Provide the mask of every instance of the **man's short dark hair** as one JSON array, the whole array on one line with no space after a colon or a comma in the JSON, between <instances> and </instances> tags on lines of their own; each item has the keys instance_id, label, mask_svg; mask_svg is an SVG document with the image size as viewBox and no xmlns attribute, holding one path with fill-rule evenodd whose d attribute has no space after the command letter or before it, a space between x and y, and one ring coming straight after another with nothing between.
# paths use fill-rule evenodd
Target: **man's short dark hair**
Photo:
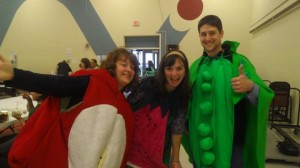
<instances>
[{"instance_id":1,"label":"man's short dark hair","mask_svg":"<svg viewBox=\"0 0 300 168\"><path fill-rule=\"evenodd\" d=\"M204 25L206 24L212 26L217 27L217 29L221 32L223 30L222 23L221 19L218 16L214 15L208 15L204 17L198 22L198 31L200 34L200 28Z\"/></svg>"}]
</instances>

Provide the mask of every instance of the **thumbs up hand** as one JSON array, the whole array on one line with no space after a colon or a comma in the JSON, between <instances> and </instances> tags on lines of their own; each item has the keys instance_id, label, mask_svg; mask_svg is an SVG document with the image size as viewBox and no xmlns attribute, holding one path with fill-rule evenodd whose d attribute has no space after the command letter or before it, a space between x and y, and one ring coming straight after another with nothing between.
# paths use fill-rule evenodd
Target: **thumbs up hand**
<instances>
[{"instance_id":1,"label":"thumbs up hand","mask_svg":"<svg viewBox=\"0 0 300 168\"><path fill-rule=\"evenodd\" d=\"M254 85L253 81L249 80L245 74L244 73L243 69L243 65L242 63L239 67L239 74L241 74L237 77L232 78L231 80L231 84L234 91L238 93L243 93L247 92L252 91Z\"/></svg>"},{"instance_id":2,"label":"thumbs up hand","mask_svg":"<svg viewBox=\"0 0 300 168\"><path fill-rule=\"evenodd\" d=\"M12 80L14 76L14 74L13 65L6 59L2 56L0 54L0 80Z\"/></svg>"}]
</instances>

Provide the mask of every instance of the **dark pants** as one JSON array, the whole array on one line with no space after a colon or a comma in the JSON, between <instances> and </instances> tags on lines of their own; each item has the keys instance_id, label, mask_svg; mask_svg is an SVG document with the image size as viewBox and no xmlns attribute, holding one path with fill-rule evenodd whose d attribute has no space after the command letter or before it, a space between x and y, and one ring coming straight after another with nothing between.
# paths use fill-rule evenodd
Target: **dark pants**
<instances>
[{"instance_id":1,"label":"dark pants","mask_svg":"<svg viewBox=\"0 0 300 168\"><path fill-rule=\"evenodd\" d=\"M243 149L242 145L234 145L233 148L232 153L231 164L231 168L243 168Z\"/></svg>"},{"instance_id":2,"label":"dark pants","mask_svg":"<svg viewBox=\"0 0 300 168\"><path fill-rule=\"evenodd\" d=\"M0 167L3 168L10 168L8 164L8 154L10 149L12 145L15 140L16 137L13 137L0 144Z\"/></svg>"}]
</instances>

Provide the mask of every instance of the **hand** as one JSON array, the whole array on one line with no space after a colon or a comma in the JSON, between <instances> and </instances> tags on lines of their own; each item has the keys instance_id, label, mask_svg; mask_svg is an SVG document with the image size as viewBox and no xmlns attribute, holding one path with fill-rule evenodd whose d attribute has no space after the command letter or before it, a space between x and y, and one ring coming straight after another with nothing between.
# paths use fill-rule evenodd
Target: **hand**
<instances>
[{"instance_id":1,"label":"hand","mask_svg":"<svg viewBox=\"0 0 300 168\"><path fill-rule=\"evenodd\" d=\"M19 111L12 111L11 116L12 114L12 117L16 118L18 120L22 120L22 113Z\"/></svg>"},{"instance_id":2,"label":"hand","mask_svg":"<svg viewBox=\"0 0 300 168\"><path fill-rule=\"evenodd\" d=\"M22 91L21 90L20 96L21 94L22 98L27 100L28 101L32 101L31 97L29 93L30 92Z\"/></svg>"},{"instance_id":3,"label":"hand","mask_svg":"<svg viewBox=\"0 0 300 168\"><path fill-rule=\"evenodd\" d=\"M0 80L12 80L14 76L14 74L13 65L6 59L1 55L0 56Z\"/></svg>"},{"instance_id":4,"label":"hand","mask_svg":"<svg viewBox=\"0 0 300 168\"><path fill-rule=\"evenodd\" d=\"M249 80L245 75L243 71L243 65L242 63L239 67L239 71L240 75L237 77L231 79L231 84L234 91L238 93L243 93L247 92L252 91L254 85L253 81Z\"/></svg>"},{"instance_id":5,"label":"hand","mask_svg":"<svg viewBox=\"0 0 300 168\"><path fill-rule=\"evenodd\" d=\"M171 162L170 168L182 168L182 167L180 162Z\"/></svg>"}]
</instances>

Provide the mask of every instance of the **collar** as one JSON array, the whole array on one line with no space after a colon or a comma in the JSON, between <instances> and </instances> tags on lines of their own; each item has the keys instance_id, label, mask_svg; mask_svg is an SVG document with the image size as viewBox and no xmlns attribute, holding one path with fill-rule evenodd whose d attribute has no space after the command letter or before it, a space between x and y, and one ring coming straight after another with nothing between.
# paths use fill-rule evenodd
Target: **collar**
<instances>
[{"instance_id":1,"label":"collar","mask_svg":"<svg viewBox=\"0 0 300 168\"><path fill-rule=\"evenodd\" d=\"M230 50L230 45L225 43L225 44L222 45L222 50L218 52L215 56L211 57L212 56L208 56L207 52L204 51L203 54L203 58L201 62L200 61L200 65L202 63L210 63L212 60L217 59L222 57L230 61L231 63L232 61L232 54Z\"/></svg>"}]
</instances>

